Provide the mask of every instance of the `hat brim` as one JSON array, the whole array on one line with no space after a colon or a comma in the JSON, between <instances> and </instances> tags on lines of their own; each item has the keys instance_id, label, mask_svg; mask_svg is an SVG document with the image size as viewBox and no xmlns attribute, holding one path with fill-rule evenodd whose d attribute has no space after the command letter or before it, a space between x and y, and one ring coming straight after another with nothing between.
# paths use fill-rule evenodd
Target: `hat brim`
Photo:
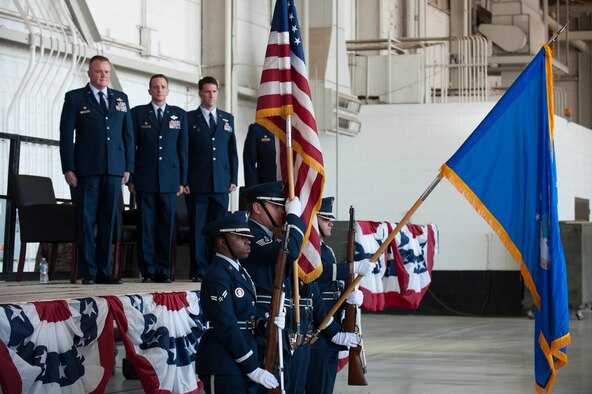
<instances>
[{"instance_id":1,"label":"hat brim","mask_svg":"<svg viewBox=\"0 0 592 394\"><path fill-rule=\"evenodd\" d=\"M254 236L249 232L240 232L230 231L228 233L243 237L250 238L254 238Z\"/></svg>"},{"instance_id":2,"label":"hat brim","mask_svg":"<svg viewBox=\"0 0 592 394\"><path fill-rule=\"evenodd\" d=\"M324 219L332 221L336 220L335 219L335 218L332 214L318 213L317 212L317 216Z\"/></svg>"}]
</instances>

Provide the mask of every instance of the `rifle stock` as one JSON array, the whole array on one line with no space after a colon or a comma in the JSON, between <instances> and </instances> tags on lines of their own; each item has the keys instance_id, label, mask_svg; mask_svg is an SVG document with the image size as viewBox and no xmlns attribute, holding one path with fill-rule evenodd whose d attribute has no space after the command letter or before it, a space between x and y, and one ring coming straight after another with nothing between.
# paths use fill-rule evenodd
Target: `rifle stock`
<instances>
[{"instance_id":1,"label":"rifle stock","mask_svg":"<svg viewBox=\"0 0 592 394\"><path fill-rule=\"evenodd\" d=\"M348 381L348 385L361 386L365 386L368 384L365 377L366 371L366 367L364 358L362 354L363 350L363 345L360 337L360 342L359 346L349 349ZM350 282L355 281L355 275L353 272L353 268L355 244L354 213L354 208L350 206L349 226L347 236L347 252L346 261L350 267ZM344 330L347 332L354 332L358 335L360 335L357 319L359 313L359 309L356 305L346 304L346 310L344 322Z\"/></svg>"},{"instance_id":2,"label":"rifle stock","mask_svg":"<svg viewBox=\"0 0 592 394\"><path fill-rule=\"evenodd\" d=\"M282 246L277 256L274 275L272 296L266 330L267 336L267 340L263 364L264 369L275 374L277 370L281 379L283 375L283 366L278 361L278 350L281 339L280 336L280 330L275 326L274 321L283 306L283 287L287 256L287 246L289 234L289 227L285 224L283 232L283 239ZM282 384L278 388L269 390L268 393L281 393L283 390L283 382L279 382Z\"/></svg>"}]
</instances>

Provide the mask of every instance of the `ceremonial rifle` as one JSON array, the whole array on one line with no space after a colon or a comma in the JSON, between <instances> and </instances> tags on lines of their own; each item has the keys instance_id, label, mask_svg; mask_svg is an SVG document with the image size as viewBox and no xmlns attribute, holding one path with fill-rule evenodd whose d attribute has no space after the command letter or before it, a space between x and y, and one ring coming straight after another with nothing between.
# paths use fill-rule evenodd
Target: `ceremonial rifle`
<instances>
[{"instance_id":1,"label":"ceremonial rifle","mask_svg":"<svg viewBox=\"0 0 592 394\"><path fill-rule=\"evenodd\" d=\"M276 261L271 302L267 324L267 343L265 348L264 365L264 369L272 373L277 370L280 377L280 387L267 391L274 394L283 392L283 357L278 362L278 356L282 348L282 338L281 331L275 325L274 320L278 315L283 307L284 293L283 287L284 281L286 263L288 252L289 227L286 223L284 226L282 245L277 257Z\"/></svg>"},{"instance_id":2,"label":"ceremonial rifle","mask_svg":"<svg viewBox=\"0 0 592 394\"><path fill-rule=\"evenodd\" d=\"M360 310L356 305L346 304L345 320L343 325L344 331L357 333L359 346L349 348L349 355L348 378L348 385L363 386L368 385L365 375L367 371L361 333L361 325L359 320ZM347 247L346 262L350 268L350 282L354 281L356 276L353 272L353 267L355 247L354 210L353 206L350 206L349 215L349 224L347 236Z\"/></svg>"}]
</instances>

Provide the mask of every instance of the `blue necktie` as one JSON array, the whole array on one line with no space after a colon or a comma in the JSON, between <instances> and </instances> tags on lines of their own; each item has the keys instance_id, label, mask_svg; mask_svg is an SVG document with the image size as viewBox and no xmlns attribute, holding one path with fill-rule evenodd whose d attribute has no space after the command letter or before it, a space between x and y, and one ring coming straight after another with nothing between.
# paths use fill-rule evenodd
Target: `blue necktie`
<instances>
[{"instance_id":1,"label":"blue necktie","mask_svg":"<svg viewBox=\"0 0 592 394\"><path fill-rule=\"evenodd\" d=\"M104 93L101 91L98 92L99 98L100 106L102 110L104 115L106 115L108 112L108 108L104 97Z\"/></svg>"},{"instance_id":2,"label":"blue necktie","mask_svg":"<svg viewBox=\"0 0 592 394\"><path fill-rule=\"evenodd\" d=\"M160 129L162 127L163 113L162 108L158 108L158 112L157 110L158 116L158 123Z\"/></svg>"},{"instance_id":3,"label":"blue necktie","mask_svg":"<svg viewBox=\"0 0 592 394\"><path fill-rule=\"evenodd\" d=\"M214 134L216 130L216 123L213 115L210 111L209 120L209 125L211 134Z\"/></svg>"}]
</instances>

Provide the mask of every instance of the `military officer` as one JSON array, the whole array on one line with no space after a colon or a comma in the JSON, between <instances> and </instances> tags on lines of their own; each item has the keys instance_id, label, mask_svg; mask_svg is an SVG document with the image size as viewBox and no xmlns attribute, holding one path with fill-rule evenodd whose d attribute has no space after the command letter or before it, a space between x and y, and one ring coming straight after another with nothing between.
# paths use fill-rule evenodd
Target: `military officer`
<instances>
[{"instance_id":1,"label":"military officer","mask_svg":"<svg viewBox=\"0 0 592 394\"><path fill-rule=\"evenodd\" d=\"M349 280L351 271L361 275L367 275L374 271L376 264L363 261L356 262L352 264L338 264L333 250L323 240L331 235L334 219L333 211L334 197L327 197L322 199L322 204L317 214L319 232L322 238L321 245L321 256L323 267L323 271L321 275L316 281L318 285L327 310L331 309L340 297L344 289L344 281ZM306 392L333 393L338 364L338 352L345 348L327 340L325 336L321 336L312 346L306 386ZM363 301L363 294L358 290L354 290L348 297L348 303L360 306ZM335 314L341 324L342 313Z\"/></svg>"},{"instance_id":2,"label":"military officer","mask_svg":"<svg viewBox=\"0 0 592 394\"><path fill-rule=\"evenodd\" d=\"M248 223L248 211L238 211L225 217L217 219L204 227L203 232L209 238L215 252L213 260L206 272L201 288L201 304L204 316L208 321L209 328L200 341L197 354L197 370L199 377L204 383L206 393L250 393L258 391L256 383L267 389L278 387L278 381L272 374L259 367L255 336L264 334L266 320L257 314L255 303L256 298L255 287L247 272L242 267L239 260L249 256L251 235ZM279 315L273 322L282 330L285 323L285 315Z\"/></svg>"},{"instance_id":3,"label":"military officer","mask_svg":"<svg viewBox=\"0 0 592 394\"><path fill-rule=\"evenodd\" d=\"M247 188L258 184L277 180L276 150L275 143L275 138L273 134L263 126L256 123L249 125L247 136L244 143L243 154L243 159L245 186Z\"/></svg>"},{"instance_id":4,"label":"military officer","mask_svg":"<svg viewBox=\"0 0 592 394\"><path fill-rule=\"evenodd\" d=\"M228 207L229 193L236 189L238 172L238 158L233 115L216 108L218 92L218 81L209 75L199 81L198 86L201 103L199 108L188 112L189 134L189 151L188 184L185 188L186 198L189 220L191 242L190 246L191 268L194 275L194 281L200 281L208 265L208 254L206 248L206 241L201 232L205 224L226 214Z\"/></svg>"},{"instance_id":5,"label":"military officer","mask_svg":"<svg viewBox=\"0 0 592 394\"><path fill-rule=\"evenodd\" d=\"M132 113L136 145L135 171L128 185L131 192L136 194L138 211L138 266L143 278L141 282L170 282L170 258L174 227L176 196L182 194L187 181L188 147L188 127L186 112L178 107L167 104L166 99L169 93L167 76L160 74L155 74L150 79L148 92L152 99L150 103L134 107Z\"/></svg>"},{"instance_id":6,"label":"military officer","mask_svg":"<svg viewBox=\"0 0 592 394\"><path fill-rule=\"evenodd\" d=\"M121 284L120 280L112 275L111 269L112 255L111 246L113 235L116 212L122 184L127 183L130 175L134 170L134 139L132 122L127 94L109 87L111 64L108 58L97 55L90 59L87 75L90 81L85 87L66 92L60 122L60 152L62 169L67 183L72 189L72 196L76 203L77 221L77 247L79 268L83 284ZM97 227L95 248L95 223Z\"/></svg>"}]
</instances>

